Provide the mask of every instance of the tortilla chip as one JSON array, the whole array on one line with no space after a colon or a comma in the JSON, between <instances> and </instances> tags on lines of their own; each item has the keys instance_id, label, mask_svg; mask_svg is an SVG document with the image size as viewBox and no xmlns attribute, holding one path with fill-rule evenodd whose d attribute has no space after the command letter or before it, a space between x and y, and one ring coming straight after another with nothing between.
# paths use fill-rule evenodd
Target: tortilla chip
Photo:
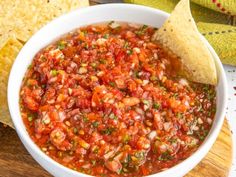
<instances>
[{"instance_id":1,"label":"tortilla chip","mask_svg":"<svg viewBox=\"0 0 236 177\"><path fill-rule=\"evenodd\" d=\"M21 41L25 42L39 29L48 22L57 17L74 9L81 7L87 6L89 5L88 0L29 0L11 0L13 1L5 0L0 0L0 24L1 26L0 30L0 34L4 34L10 31L14 31L16 35L17 39L21 40Z\"/></svg>"},{"instance_id":2,"label":"tortilla chip","mask_svg":"<svg viewBox=\"0 0 236 177\"><path fill-rule=\"evenodd\" d=\"M200 34L197 29L196 25L192 17L190 10L189 0L181 0L177 5L174 10L169 17L165 22L161 28L154 34L153 39L159 41L163 46L168 48L179 57L182 64L182 69L185 76L191 81L207 84L216 85L217 83L217 79L216 68L213 57L207 47L202 40Z\"/></svg>"},{"instance_id":3,"label":"tortilla chip","mask_svg":"<svg viewBox=\"0 0 236 177\"><path fill-rule=\"evenodd\" d=\"M14 60L15 60L16 57L23 45L16 39L15 39L14 36L10 37L5 41L5 45L0 49L0 122L1 122L10 126L13 127L13 124L11 120L8 108L7 99L7 85L9 73ZM3 38L6 38L4 35Z\"/></svg>"}]
</instances>

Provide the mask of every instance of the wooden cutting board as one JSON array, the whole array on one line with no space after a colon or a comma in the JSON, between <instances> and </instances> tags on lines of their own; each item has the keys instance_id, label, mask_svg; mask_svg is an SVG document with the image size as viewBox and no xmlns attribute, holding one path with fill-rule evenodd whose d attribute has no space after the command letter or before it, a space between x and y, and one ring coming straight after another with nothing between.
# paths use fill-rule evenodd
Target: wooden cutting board
<instances>
[{"instance_id":1,"label":"wooden cutting board","mask_svg":"<svg viewBox=\"0 0 236 177\"><path fill-rule=\"evenodd\" d=\"M4 127L1 123L0 126L0 177L51 177L51 175L47 172L39 165L37 163L29 154L24 147L14 130L8 127ZM225 120L224 124L218 138L208 154L192 171L188 173L185 177L227 177L231 166L232 160L232 138L230 130L226 120Z\"/></svg>"},{"instance_id":2,"label":"wooden cutting board","mask_svg":"<svg viewBox=\"0 0 236 177\"><path fill-rule=\"evenodd\" d=\"M232 136L231 132L229 128L228 122L225 119L223 126L219 135L216 141L211 149L208 153L206 157L191 171L184 177L228 177L229 172L232 164L232 155L233 151Z\"/></svg>"}]
</instances>

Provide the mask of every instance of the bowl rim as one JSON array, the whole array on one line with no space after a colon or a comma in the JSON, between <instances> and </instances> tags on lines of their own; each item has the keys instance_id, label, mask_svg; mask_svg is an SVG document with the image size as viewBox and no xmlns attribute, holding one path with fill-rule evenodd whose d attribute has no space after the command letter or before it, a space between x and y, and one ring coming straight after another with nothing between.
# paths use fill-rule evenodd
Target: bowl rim
<instances>
[{"instance_id":1,"label":"bowl rim","mask_svg":"<svg viewBox=\"0 0 236 177\"><path fill-rule=\"evenodd\" d=\"M137 11L141 9L148 11L154 11L159 13L159 15L169 16L169 14L161 10L148 7L140 5L129 4L115 3L112 4L106 4L91 6L84 8L77 9L73 11L59 17L53 20L46 25L33 35L23 47L19 53L17 57L12 66L8 81L7 96L8 101L8 105L12 120L16 129L18 135L29 153L33 156L30 150L34 151L34 153L48 163L53 165L57 168L61 168L61 169L69 174L77 176L91 176L86 174L73 170L65 166L54 160L43 152L39 148L25 131L26 127L21 125L17 123L18 116L16 112L15 105L17 101L18 107L16 107L20 110L18 100L15 99L12 93L14 92L14 80L17 75L17 71L19 68L19 61L25 51L30 47L31 41L33 41L36 36L40 35L42 31L46 30L53 27L53 25L57 23L63 19L65 19L72 15L76 13L80 13L92 10L96 10L100 8L105 8L116 7L121 8L125 7L132 8L136 8ZM174 174L178 170L185 167L189 163L192 161L198 161L202 160L202 158L199 160L198 154L206 154L215 141L218 135L223 124L226 109L227 93L226 94L227 82L226 77L221 61L212 47L204 37L202 36L204 42L207 46L212 54L214 58L218 72L218 77L220 76L222 83L222 91L221 106L222 110L219 115L217 123L213 130L213 125L205 140L196 151L187 158L170 168L160 172L150 175L150 177L158 175L162 176L163 175ZM34 157L34 158L39 164L45 168L39 160ZM29 59L32 63L33 58ZM22 123L22 117L20 116ZM26 71L24 69L24 74Z\"/></svg>"}]
</instances>

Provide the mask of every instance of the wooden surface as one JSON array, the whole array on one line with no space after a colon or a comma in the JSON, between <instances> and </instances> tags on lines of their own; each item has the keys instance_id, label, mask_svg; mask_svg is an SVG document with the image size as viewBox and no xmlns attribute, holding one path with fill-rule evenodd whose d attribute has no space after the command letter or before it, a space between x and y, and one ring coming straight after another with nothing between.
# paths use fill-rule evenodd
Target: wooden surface
<instances>
[{"instance_id":1,"label":"wooden surface","mask_svg":"<svg viewBox=\"0 0 236 177\"><path fill-rule=\"evenodd\" d=\"M228 174L230 170L232 163L232 152L233 148L232 139L232 135L227 122L226 119L218 137L216 141L211 149L207 155L192 171L188 173L185 177L228 177Z\"/></svg>"},{"instance_id":2,"label":"wooden surface","mask_svg":"<svg viewBox=\"0 0 236 177\"><path fill-rule=\"evenodd\" d=\"M39 166L35 160L31 157L22 144L14 130L8 127L6 128L0 123L0 177L51 177L51 175L46 172L43 168ZM227 177L229 170L231 166L232 158L232 144L231 133L228 126L227 122L225 121L220 134L214 145L211 150L203 160L187 175L184 177Z\"/></svg>"},{"instance_id":3,"label":"wooden surface","mask_svg":"<svg viewBox=\"0 0 236 177\"><path fill-rule=\"evenodd\" d=\"M35 160L31 157L22 144L14 130L8 127L6 128L0 123L0 177L52 177L43 168L39 166ZM210 151L204 159L189 173L184 177L227 177L231 166L232 160L232 138L227 122L225 121L220 134L214 145ZM114 2L122 2L122 0L91 0L91 4Z\"/></svg>"}]
</instances>

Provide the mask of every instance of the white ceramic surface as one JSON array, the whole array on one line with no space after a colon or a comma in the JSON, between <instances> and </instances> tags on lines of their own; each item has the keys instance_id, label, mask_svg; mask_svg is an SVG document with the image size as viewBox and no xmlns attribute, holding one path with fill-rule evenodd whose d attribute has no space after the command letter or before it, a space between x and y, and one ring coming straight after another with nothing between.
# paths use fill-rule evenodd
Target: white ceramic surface
<instances>
[{"instance_id":1,"label":"white ceramic surface","mask_svg":"<svg viewBox=\"0 0 236 177\"><path fill-rule=\"evenodd\" d=\"M228 104L228 108L226 112L226 117L228 121L232 132L233 146L233 159L232 166L230 172L229 177L236 177L236 90L233 88L236 87L236 67L224 65L224 71L225 69L228 85L228 92L227 90L228 96L228 101L227 99Z\"/></svg>"},{"instance_id":2,"label":"white ceramic surface","mask_svg":"<svg viewBox=\"0 0 236 177\"><path fill-rule=\"evenodd\" d=\"M108 4L106 5L99 5L77 10L56 19L44 27L29 40L22 49L15 61L10 74L8 86L8 103L12 119L17 132L21 140L29 152L41 166L42 166L54 176L63 177L69 177L88 176L69 169L56 162L43 153L33 142L28 135L20 115L19 104L19 92L22 80L26 71L34 56L39 50L63 34L81 26L101 22L114 20L137 23L160 27L168 16L168 14L162 11L147 7L135 5L121 4ZM224 119L226 104L226 89L227 87L225 74L221 62L213 49L206 40L204 40L209 49L214 57L216 62L219 81L217 88L217 110L215 120L212 129L204 142L194 154L179 164L165 171L152 175L158 177L177 177L182 176L192 169L206 154L209 150L214 142L221 128Z\"/></svg>"}]
</instances>

